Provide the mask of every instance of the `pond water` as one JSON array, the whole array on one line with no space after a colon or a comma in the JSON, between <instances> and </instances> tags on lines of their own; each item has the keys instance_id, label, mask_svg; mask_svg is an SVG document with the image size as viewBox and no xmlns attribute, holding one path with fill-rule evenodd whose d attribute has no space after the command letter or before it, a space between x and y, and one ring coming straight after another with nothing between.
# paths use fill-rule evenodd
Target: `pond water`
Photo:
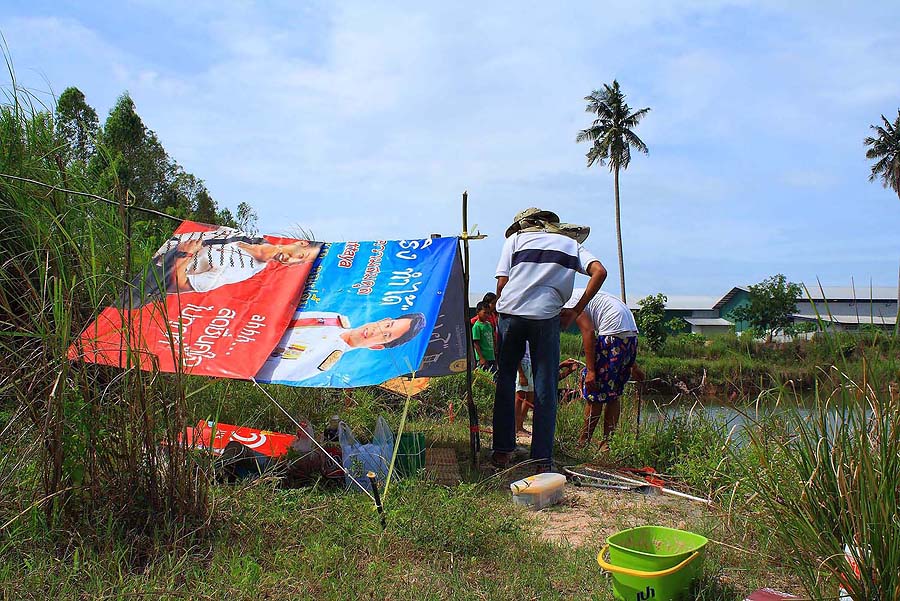
<instances>
[{"instance_id":1,"label":"pond water","mask_svg":"<svg viewBox=\"0 0 900 601\"><path fill-rule=\"evenodd\" d=\"M723 424L735 440L739 441L743 438L741 434L747 427L762 423L770 424L774 422L791 423L798 415L805 420L813 414L815 398L811 395L779 400L774 398L759 402L755 399L745 399L737 404L713 397L700 397L645 395L643 399L641 411L641 425L684 416L689 420L694 416L719 424ZM836 409L829 412L829 430L838 425L841 413ZM869 420L873 415L872 409L866 408L865 419ZM857 415L855 411L850 412Z\"/></svg>"}]
</instances>

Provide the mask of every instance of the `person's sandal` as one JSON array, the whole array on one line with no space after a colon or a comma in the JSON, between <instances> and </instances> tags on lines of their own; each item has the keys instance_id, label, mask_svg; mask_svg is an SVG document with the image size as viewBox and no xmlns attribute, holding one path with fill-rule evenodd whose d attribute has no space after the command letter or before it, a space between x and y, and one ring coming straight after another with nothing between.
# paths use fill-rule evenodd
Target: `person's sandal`
<instances>
[{"instance_id":1,"label":"person's sandal","mask_svg":"<svg viewBox=\"0 0 900 601\"><path fill-rule=\"evenodd\" d=\"M512 463L512 453L505 452L493 451L491 455L490 461L493 466L499 469L505 469L509 467Z\"/></svg>"}]
</instances>

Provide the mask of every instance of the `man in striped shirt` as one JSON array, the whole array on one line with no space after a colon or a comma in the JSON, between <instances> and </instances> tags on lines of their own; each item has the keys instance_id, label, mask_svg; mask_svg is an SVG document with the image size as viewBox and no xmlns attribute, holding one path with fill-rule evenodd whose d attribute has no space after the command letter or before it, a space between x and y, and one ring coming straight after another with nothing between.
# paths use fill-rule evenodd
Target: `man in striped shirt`
<instances>
[{"instance_id":1,"label":"man in striped shirt","mask_svg":"<svg viewBox=\"0 0 900 601\"><path fill-rule=\"evenodd\" d=\"M589 234L589 228L559 223L558 215L532 207L518 214L506 232L506 239L496 271L500 336L501 341L493 419L493 464L502 467L508 465L516 448L515 429L515 386L519 364L524 354L526 341L530 347L535 393L531 457L543 470L551 467L557 408L558 367L560 356L560 329L568 328L600 288L608 273L602 264L580 244ZM590 279L581 298L571 309L562 308L572 295L576 273L589 275Z\"/></svg>"}]
</instances>

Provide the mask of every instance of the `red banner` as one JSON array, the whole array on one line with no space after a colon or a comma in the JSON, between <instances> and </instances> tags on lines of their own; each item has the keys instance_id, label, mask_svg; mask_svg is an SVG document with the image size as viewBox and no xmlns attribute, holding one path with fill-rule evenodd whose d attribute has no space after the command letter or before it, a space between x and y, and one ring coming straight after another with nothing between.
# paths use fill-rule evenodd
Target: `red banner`
<instances>
[{"instance_id":1,"label":"red banner","mask_svg":"<svg viewBox=\"0 0 900 601\"><path fill-rule=\"evenodd\" d=\"M120 367L137 364L142 368L174 373L179 366L189 374L247 379L255 375L281 338L294 312L321 243L267 236L255 237L237 230L184 221L154 256L149 267L135 279L113 308L108 306L83 333L69 352L70 358Z\"/></svg>"},{"instance_id":2,"label":"red banner","mask_svg":"<svg viewBox=\"0 0 900 601\"><path fill-rule=\"evenodd\" d=\"M280 457L286 454L297 437L290 434L281 433L207 421L200 421L195 428L187 428L185 434L184 441L187 445L200 449L208 449L217 455L221 454L229 442L235 441L257 452L270 457Z\"/></svg>"}]
</instances>

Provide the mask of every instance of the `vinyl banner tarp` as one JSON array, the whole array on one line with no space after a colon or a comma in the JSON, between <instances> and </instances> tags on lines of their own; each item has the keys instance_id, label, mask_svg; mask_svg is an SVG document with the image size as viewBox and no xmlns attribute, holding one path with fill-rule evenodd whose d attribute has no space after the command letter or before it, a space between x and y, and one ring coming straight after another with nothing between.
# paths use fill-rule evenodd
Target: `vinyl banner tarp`
<instances>
[{"instance_id":1,"label":"vinyl banner tarp","mask_svg":"<svg viewBox=\"0 0 900 601\"><path fill-rule=\"evenodd\" d=\"M190 374L247 379L256 374L280 339L292 317L313 264L319 253L321 243L274 237L253 237L237 230L184 221L154 256L149 267L139 275L114 306L105 308L70 350L70 358L123 367L127 366L126 349L132 349L142 369L151 369L155 363L160 371L173 372L179 364Z\"/></svg>"},{"instance_id":2,"label":"vinyl banner tarp","mask_svg":"<svg viewBox=\"0 0 900 601\"><path fill-rule=\"evenodd\" d=\"M302 300L283 337L256 377L259 381L298 386L338 388L380 384L394 377L417 371L433 337L433 331L440 315L446 287L458 253L458 242L455 237L413 240L328 243L323 250L310 278Z\"/></svg>"},{"instance_id":3,"label":"vinyl banner tarp","mask_svg":"<svg viewBox=\"0 0 900 601\"><path fill-rule=\"evenodd\" d=\"M431 334L430 341L419 369L415 375L419 377L433 377L466 371L467 330L470 326L466 318L467 306L464 296L462 260L457 252L453 265L449 281L446 287L438 318Z\"/></svg>"}]
</instances>

